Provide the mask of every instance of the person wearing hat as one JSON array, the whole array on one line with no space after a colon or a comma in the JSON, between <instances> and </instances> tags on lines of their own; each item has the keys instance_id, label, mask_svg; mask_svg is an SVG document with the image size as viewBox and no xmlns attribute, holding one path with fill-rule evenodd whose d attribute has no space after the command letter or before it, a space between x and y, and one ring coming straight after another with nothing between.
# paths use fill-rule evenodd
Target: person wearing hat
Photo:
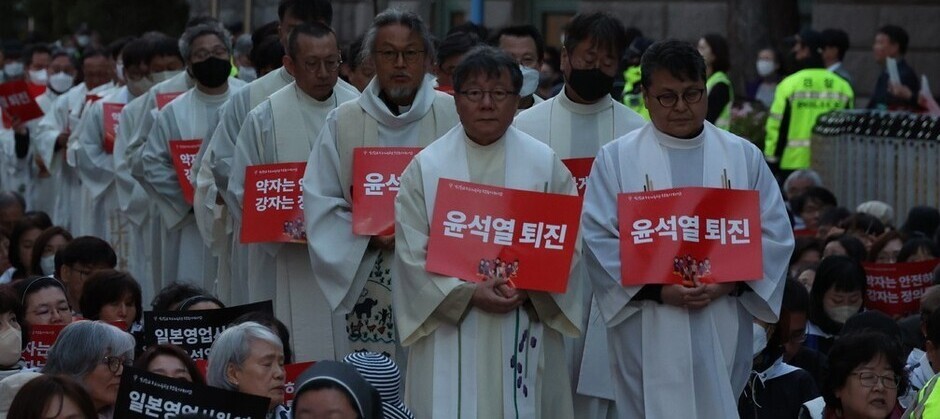
<instances>
[{"instance_id":1,"label":"person wearing hat","mask_svg":"<svg viewBox=\"0 0 940 419\"><path fill-rule=\"evenodd\" d=\"M301 419L325 417L342 418L379 419L383 417L383 404L377 391L357 371L353 365L340 362L327 360L318 362L303 372L296 381L299 385L295 392L291 415L292 419Z\"/></svg>"},{"instance_id":2,"label":"person wearing hat","mask_svg":"<svg viewBox=\"0 0 940 419\"><path fill-rule=\"evenodd\" d=\"M414 415L404 404L400 396L401 380L401 374L398 366L385 355L372 352L354 352L345 356L343 362L354 366L360 375L377 390L381 398L382 409L385 419L415 419Z\"/></svg>"}]
</instances>

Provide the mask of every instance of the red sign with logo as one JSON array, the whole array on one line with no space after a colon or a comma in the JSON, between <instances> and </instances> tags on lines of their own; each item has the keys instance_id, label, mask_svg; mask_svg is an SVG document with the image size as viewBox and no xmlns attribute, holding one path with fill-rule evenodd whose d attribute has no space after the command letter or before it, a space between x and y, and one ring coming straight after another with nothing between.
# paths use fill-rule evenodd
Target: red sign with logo
<instances>
[{"instance_id":1,"label":"red sign with logo","mask_svg":"<svg viewBox=\"0 0 940 419\"><path fill-rule=\"evenodd\" d=\"M865 305L867 309L881 311L889 315L899 317L919 312L921 298L926 289L932 285L933 271L940 263L940 259L928 260L930 261L887 264L864 264L867 278Z\"/></svg>"},{"instance_id":2,"label":"red sign with logo","mask_svg":"<svg viewBox=\"0 0 940 419\"><path fill-rule=\"evenodd\" d=\"M699 284L756 280L762 279L762 252L759 195L758 191L691 187L618 195L618 207L622 284L628 286L647 284L682 284L690 286Z\"/></svg>"},{"instance_id":3,"label":"red sign with logo","mask_svg":"<svg viewBox=\"0 0 940 419\"><path fill-rule=\"evenodd\" d=\"M306 243L307 239L304 225L302 184L307 162L296 162L250 166L246 168L243 201L243 219L240 239L241 243L278 242Z\"/></svg>"},{"instance_id":4,"label":"red sign with logo","mask_svg":"<svg viewBox=\"0 0 940 419\"><path fill-rule=\"evenodd\" d=\"M158 110L162 110L168 103L185 92L169 92L167 93L160 93L156 94L156 105Z\"/></svg>"},{"instance_id":5,"label":"red sign with logo","mask_svg":"<svg viewBox=\"0 0 940 419\"><path fill-rule=\"evenodd\" d=\"M196 175L192 171L192 167L201 145L203 139L191 139L187 140L170 140L169 142L171 157L185 201L192 205L194 197L194 188L193 183Z\"/></svg>"},{"instance_id":6,"label":"red sign with logo","mask_svg":"<svg viewBox=\"0 0 940 419\"><path fill-rule=\"evenodd\" d=\"M25 363L27 368L40 368L46 364L48 351L55 342L61 331L68 325L60 324L54 325L31 325L29 339L22 353L22 358ZM124 331L128 329L127 324L123 321L108 322L110 324ZM73 321L81 320L77 318Z\"/></svg>"},{"instance_id":7,"label":"red sign with logo","mask_svg":"<svg viewBox=\"0 0 940 419\"><path fill-rule=\"evenodd\" d=\"M21 122L26 122L43 116L44 114L32 95L26 81L22 80L18 80L0 84L0 107L11 116Z\"/></svg>"},{"instance_id":8,"label":"red sign with logo","mask_svg":"<svg viewBox=\"0 0 940 419\"><path fill-rule=\"evenodd\" d=\"M471 282L480 282L489 277L509 279L512 286L521 289L562 293L566 291L573 253L578 237L581 208L581 198L574 196L510 189L441 178L439 182L430 228L426 269L430 272L451 276Z\"/></svg>"},{"instance_id":9,"label":"red sign with logo","mask_svg":"<svg viewBox=\"0 0 940 419\"><path fill-rule=\"evenodd\" d=\"M563 162L571 173L575 181L578 191L579 196L584 196L586 189L586 182L590 174L594 160L593 156L588 158L578 158L564 159Z\"/></svg>"},{"instance_id":10,"label":"red sign with logo","mask_svg":"<svg viewBox=\"0 0 940 419\"><path fill-rule=\"evenodd\" d=\"M103 131L104 131L102 147L108 154L112 154L116 138L117 129L119 121L120 113L125 105L118 103L103 103Z\"/></svg>"},{"instance_id":11,"label":"red sign with logo","mask_svg":"<svg viewBox=\"0 0 940 419\"><path fill-rule=\"evenodd\" d=\"M353 159L352 205L353 225L353 232L358 235L388 235L394 233L394 200L399 190L401 174L414 157L421 149L410 147L364 147L355 149Z\"/></svg>"}]
</instances>

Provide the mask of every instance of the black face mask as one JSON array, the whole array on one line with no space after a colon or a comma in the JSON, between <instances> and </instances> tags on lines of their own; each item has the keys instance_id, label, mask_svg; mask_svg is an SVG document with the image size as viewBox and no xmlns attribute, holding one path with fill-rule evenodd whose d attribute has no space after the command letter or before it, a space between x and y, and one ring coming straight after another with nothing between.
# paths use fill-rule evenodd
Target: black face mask
<instances>
[{"instance_id":1,"label":"black face mask","mask_svg":"<svg viewBox=\"0 0 940 419\"><path fill-rule=\"evenodd\" d=\"M214 57L209 57L208 59L191 65L191 71L195 79L201 84L210 88L215 88L220 86L227 81L231 71L231 63L227 60Z\"/></svg>"},{"instance_id":2,"label":"black face mask","mask_svg":"<svg viewBox=\"0 0 940 419\"><path fill-rule=\"evenodd\" d=\"M581 98L589 102L594 102L611 93L614 77L606 74L598 68L590 69L577 69L571 68L567 83Z\"/></svg>"}]
</instances>

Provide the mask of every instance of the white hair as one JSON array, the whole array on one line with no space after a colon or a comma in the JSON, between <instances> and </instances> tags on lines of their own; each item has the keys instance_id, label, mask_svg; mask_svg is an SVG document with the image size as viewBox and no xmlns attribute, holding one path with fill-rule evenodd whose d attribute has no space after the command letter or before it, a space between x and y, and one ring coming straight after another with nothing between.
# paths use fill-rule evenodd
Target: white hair
<instances>
[{"instance_id":1,"label":"white hair","mask_svg":"<svg viewBox=\"0 0 940 419\"><path fill-rule=\"evenodd\" d=\"M211 347L208 362L206 380L208 385L228 390L237 391L238 387L228 380L227 371L229 365L233 364L240 369L250 355L252 341L259 340L269 343L283 351L283 344L279 337L266 327L254 322L246 322L228 328L219 335Z\"/></svg>"}]
</instances>

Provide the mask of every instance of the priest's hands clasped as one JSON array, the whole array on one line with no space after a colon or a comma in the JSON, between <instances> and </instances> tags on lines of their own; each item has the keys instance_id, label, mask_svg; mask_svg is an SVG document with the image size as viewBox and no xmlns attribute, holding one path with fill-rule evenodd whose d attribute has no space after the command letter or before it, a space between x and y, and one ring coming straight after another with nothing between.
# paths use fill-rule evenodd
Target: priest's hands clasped
<instances>
[{"instance_id":1,"label":"priest's hands clasped","mask_svg":"<svg viewBox=\"0 0 940 419\"><path fill-rule=\"evenodd\" d=\"M694 309L704 308L713 301L732 292L735 287L734 283L722 283L718 284L702 284L691 287L676 284L663 286L661 296L663 303L678 307Z\"/></svg>"}]
</instances>

